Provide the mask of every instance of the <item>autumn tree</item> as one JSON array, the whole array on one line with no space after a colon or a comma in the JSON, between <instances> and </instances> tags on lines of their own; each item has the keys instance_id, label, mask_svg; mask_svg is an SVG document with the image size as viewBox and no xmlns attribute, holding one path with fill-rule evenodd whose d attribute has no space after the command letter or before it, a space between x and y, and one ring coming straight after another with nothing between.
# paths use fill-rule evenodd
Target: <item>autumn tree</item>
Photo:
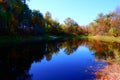
<instances>
[{"instance_id":1,"label":"autumn tree","mask_svg":"<svg viewBox=\"0 0 120 80\"><path fill-rule=\"evenodd\" d=\"M66 27L66 31L67 33L71 33L71 34L76 32L76 31L78 27L78 26L77 22L72 19L69 17L67 18L66 18L64 22Z\"/></svg>"},{"instance_id":2,"label":"autumn tree","mask_svg":"<svg viewBox=\"0 0 120 80\"><path fill-rule=\"evenodd\" d=\"M54 34L55 35L59 34L60 30L59 24L61 24L56 20L52 19L52 17L51 13L47 11L45 14L44 19L45 17L45 25L47 33Z\"/></svg>"}]
</instances>

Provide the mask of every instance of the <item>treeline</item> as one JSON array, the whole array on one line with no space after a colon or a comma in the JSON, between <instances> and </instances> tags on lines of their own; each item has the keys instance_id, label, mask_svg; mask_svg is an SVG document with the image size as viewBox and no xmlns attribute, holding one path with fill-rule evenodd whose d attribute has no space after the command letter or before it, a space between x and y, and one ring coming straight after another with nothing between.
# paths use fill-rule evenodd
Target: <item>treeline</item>
<instances>
[{"instance_id":1,"label":"treeline","mask_svg":"<svg viewBox=\"0 0 120 80\"><path fill-rule=\"evenodd\" d=\"M98 15L97 19L91 23L89 24L87 28L88 28L88 33L91 35L100 35L105 36L103 35L108 36L114 36L115 37L120 36L119 32L120 34L120 8L118 8L120 7L116 8L116 10L112 12L110 12L110 13L105 15L101 13L99 14Z\"/></svg>"},{"instance_id":2,"label":"treeline","mask_svg":"<svg viewBox=\"0 0 120 80\"><path fill-rule=\"evenodd\" d=\"M26 0L1 0L0 3L0 35L12 35L16 36L21 35L23 36L28 35L40 35L38 36L46 34L58 35L72 33L76 33L80 34L80 31L81 29L75 21L70 18L67 18L65 21L65 26L64 24L60 24L57 20L52 19L51 13L50 12L46 12L45 16L37 10L33 10L29 9L28 5L26 4Z\"/></svg>"},{"instance_id":3,"label":"treeline","mask_svg":"<svg viewBox=\"0 0 120 80\"><path fill-rule=\"evenodd\" d=\"M26 4L26 0L1 0L0 3L0 35L4 35L19 36L39 36L46 34L53 35L66 35L70 34L75 35L104 35L115 36L119 36L120 29L120 16L119 11L112 12L106 15L100 14L99 13L99 17L94 21L88 25L86 26L81 26L75 21L69 17L64 20L64 24L60 24L58 21L53 19L51 14L50 12L46 12L44 17L43 14L37 10L33 10L29 9L28 5Z\"/></svg>"}]
</instances>

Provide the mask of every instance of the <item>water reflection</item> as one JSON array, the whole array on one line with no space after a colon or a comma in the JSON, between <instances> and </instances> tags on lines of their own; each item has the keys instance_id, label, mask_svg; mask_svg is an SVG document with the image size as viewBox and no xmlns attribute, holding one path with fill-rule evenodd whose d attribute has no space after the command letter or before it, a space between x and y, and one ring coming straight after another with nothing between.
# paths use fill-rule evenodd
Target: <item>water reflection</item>
<instances>
[{"instance_id":1,"label":"water reflection","mask_svg":"<svg viewBox=\"0 0 120 80\"><path fill-rule=\"evenodd\" d=\"M98 78L99 73L94 73L100 69L104 68L106 64L106 62L119 62L120 60L120 43L113 43L103 42L95 40L77 39L71 39L69 40L53 41L47 42L25 43L17 45L13 44L8 46L1 46L0 49L0 74L1 75L0 79L3 80L24 80L28 79L39 80L48 80L49 77L49 80L63 80L67 79L72 80L80 80L100 78L99 76Z\"/></svg>"}]
</instances>

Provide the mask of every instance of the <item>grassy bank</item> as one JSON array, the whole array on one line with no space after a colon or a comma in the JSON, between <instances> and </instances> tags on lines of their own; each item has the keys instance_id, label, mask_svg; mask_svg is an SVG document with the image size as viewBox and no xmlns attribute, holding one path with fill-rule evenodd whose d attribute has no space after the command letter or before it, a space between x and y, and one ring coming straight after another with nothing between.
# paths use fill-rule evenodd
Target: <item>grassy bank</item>
<instances>
[{"instance_id":1,"label":"grassy bank","mask_svg":"<svg viewBox=\"0 0 120 80\"><path fill-rule=\"evenodd\" d=\"M77 35L66 35L58 36L52 35L46 34L48 35L38 36L0 36L0 44L16 43L29 42L40 41L45 40L43 41L48 41L57 39L61 40L65 39L63 40L74 38L82 39L82 38L86 39L84 38L89 39L94 39L102 41L111 42L120 42L120 37L106 36L91 36Z\"/></svg>"},{"instance_id":2,"label":"grassy bank","mask_svg":"<svg viewBox=\"0 0 120 80\"><path fill-rule=\"evenodd\" d=\"M100 40L100 41L113 42L120 42L120 37L108 36L87 36L84 38L93 39Z\"/></svg>"},{"instance_id":3,"label":"grassy bank","mask_svg":"<svg viewBox=\"0 0 120 80\"><path fill-rule=\"evenodd\" d=\"M61 40L64 39L64 40L72 38L76 38L75 37L74 35L66 35L58 36L46 34L47 35L37 36L0 36L0 45L9 44L16 43L14 44L19 44L25 42L33 42L40 41L44 41L57 40L55 39L59 40L57 39Z\"/></svg>"},{"instance_id":4,"label":"grassy bank","mask_svg":"<svg viewBox=\"0 0 120 80\"><path fill-rule=\"evenodd\" d=\"M90 38L92 38L97 39L102 41L113 42L120 42L120 37L108 36L94 36Z\"/></svg>"}]
</instances>

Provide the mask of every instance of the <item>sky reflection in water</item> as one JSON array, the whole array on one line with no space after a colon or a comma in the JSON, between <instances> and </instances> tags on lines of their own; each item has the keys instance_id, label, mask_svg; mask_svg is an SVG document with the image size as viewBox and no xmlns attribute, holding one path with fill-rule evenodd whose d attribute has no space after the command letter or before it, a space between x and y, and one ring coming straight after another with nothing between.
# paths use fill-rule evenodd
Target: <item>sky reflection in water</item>
<instances>
[{"instance_id":1,"label":"sky reflection in water","mask_svg":"<svg viewBox=\"0 0 120 80\"><path fill-rule=\"evenodd\" d=\"M53 55L52 54L52 59L49 61L48 62L45 58L39 62L33 62L30 69L29 73L32 75L32 79L35 80L92 80L96 78L95 72L99 70L100 69L105 68L103 67L107 64L106 63L101 61L97 61L96 62L95 57L93 52L89 50L89 48L83 45L82 45L78 47L77 50L72 53L73 54L67 55L64 48L62 49L57 53Z\"/></svg>"}]
</instances>

